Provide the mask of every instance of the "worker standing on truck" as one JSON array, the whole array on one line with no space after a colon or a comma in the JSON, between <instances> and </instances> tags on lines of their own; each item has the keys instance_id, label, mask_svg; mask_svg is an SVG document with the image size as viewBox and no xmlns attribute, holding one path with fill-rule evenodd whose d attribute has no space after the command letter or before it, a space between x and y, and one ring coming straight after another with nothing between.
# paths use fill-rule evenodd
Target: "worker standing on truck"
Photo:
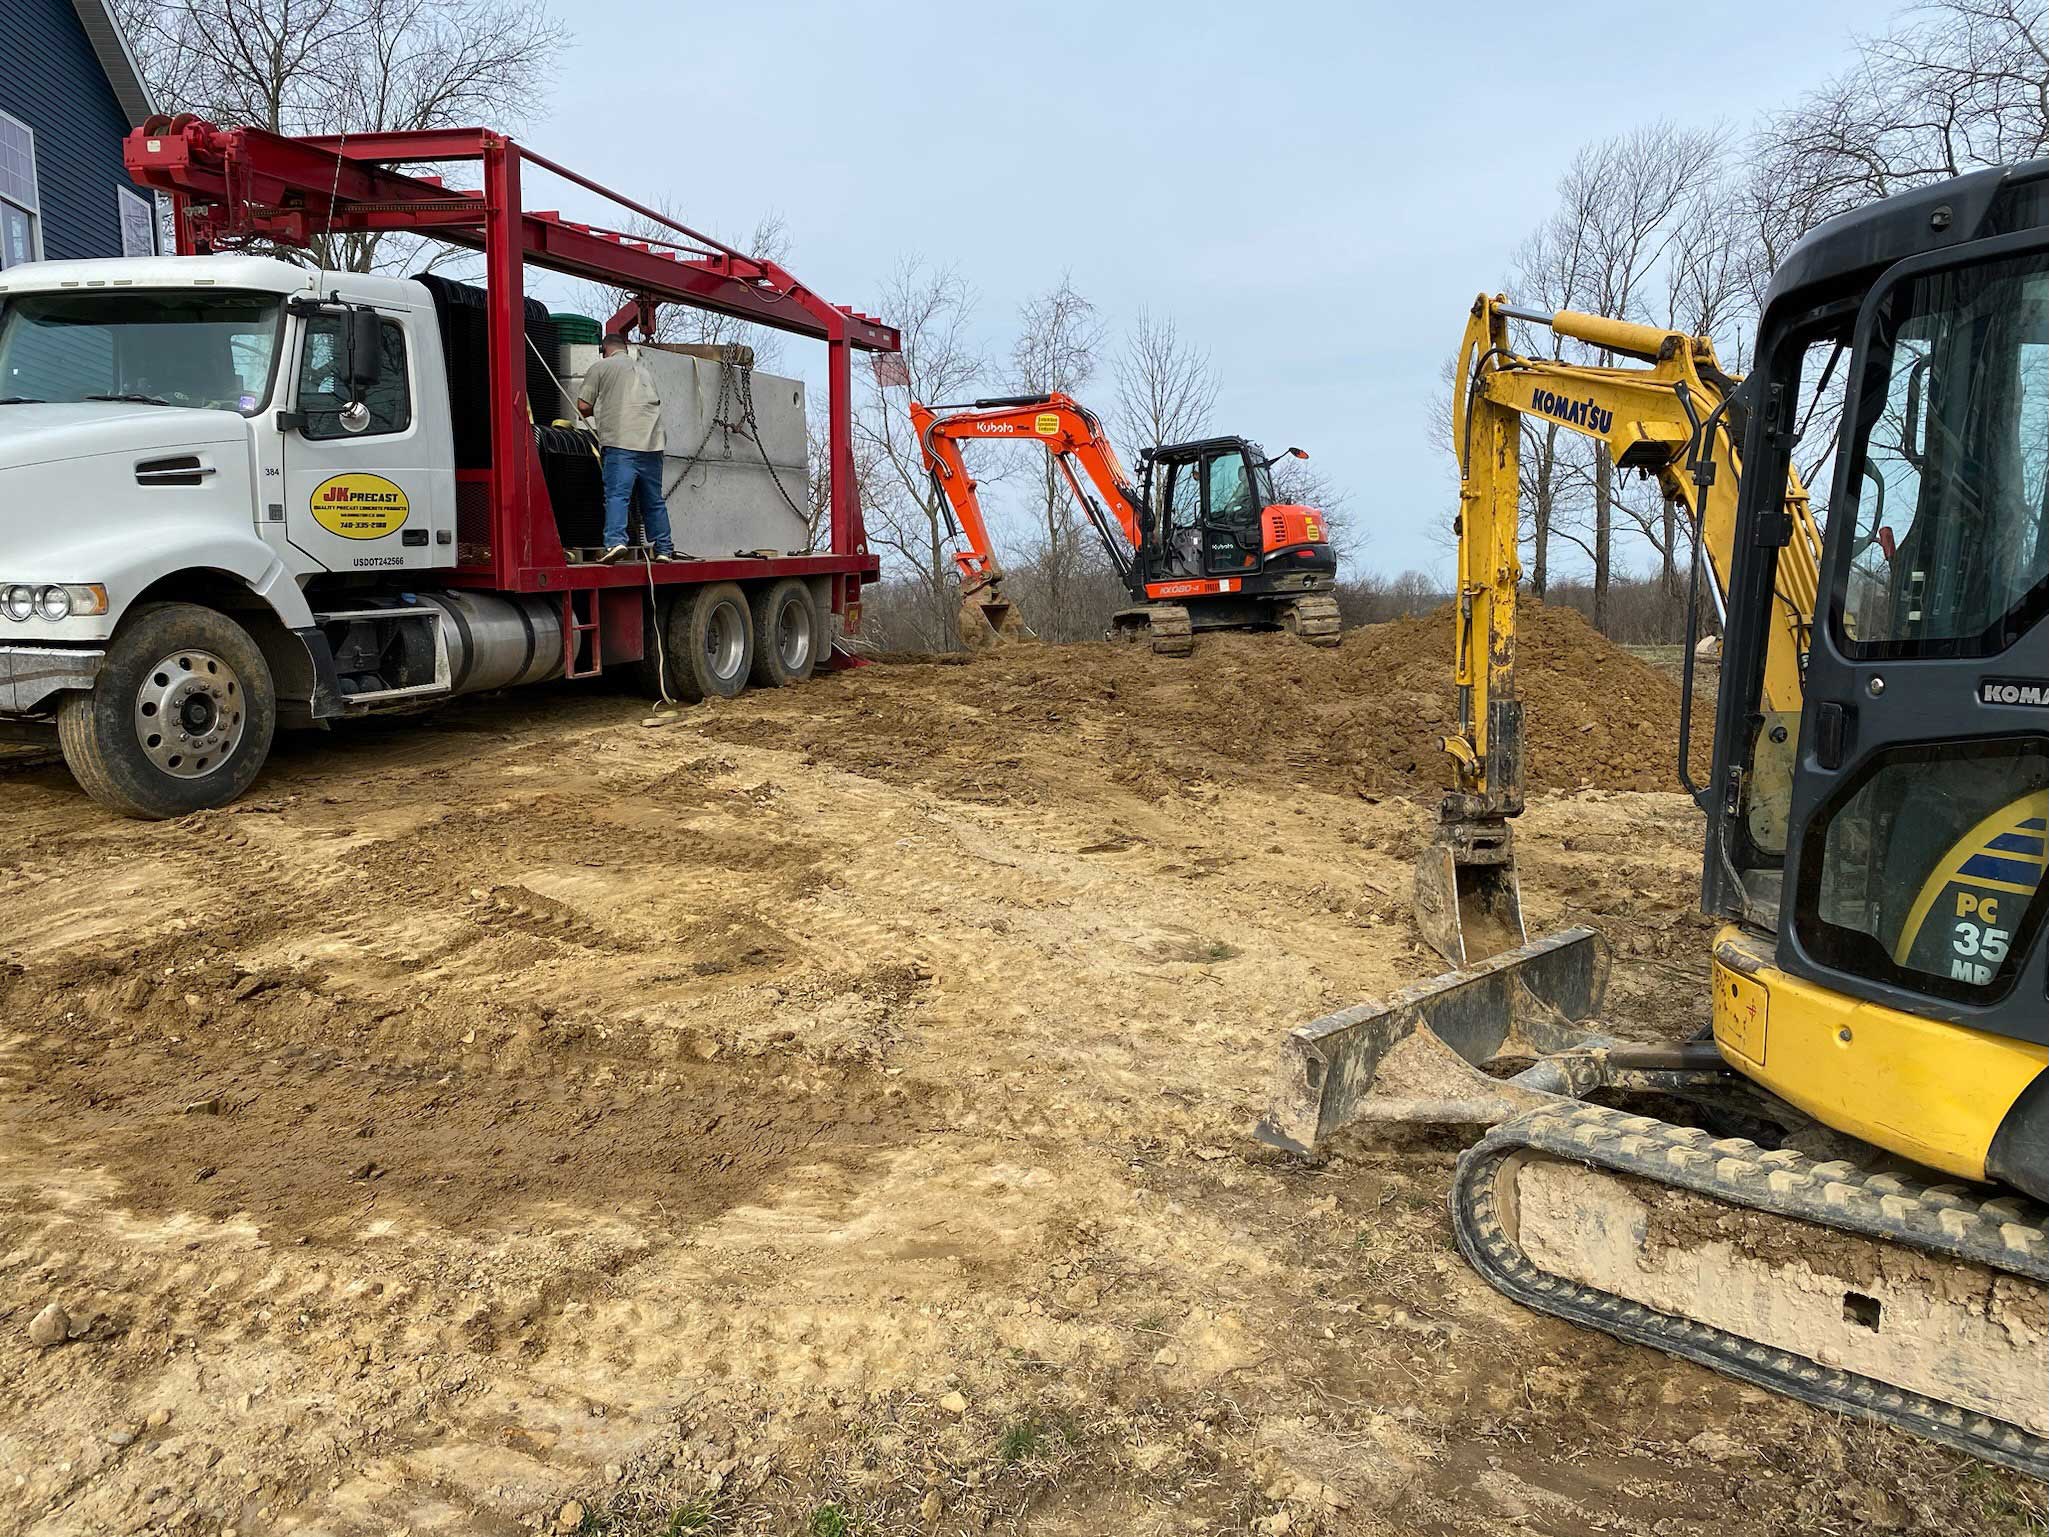
<instances>
[{"instance_id":1,"label":"worker standing on truck","mask_svg":"<svg viewBox=\"0 0 2049 1537\"><path fill-rule=\"evenodd\" d=\"M677 561L662 485L665 445L660 393L650 373L628 350L627 337L614 331L602 337L600 358L587 369L578 391L577 410L592 421L600 444L605 507L603 564L614 563L628 555L629 509L637 487L645 533L657 560Z\"/></svg>"}]
</instances>

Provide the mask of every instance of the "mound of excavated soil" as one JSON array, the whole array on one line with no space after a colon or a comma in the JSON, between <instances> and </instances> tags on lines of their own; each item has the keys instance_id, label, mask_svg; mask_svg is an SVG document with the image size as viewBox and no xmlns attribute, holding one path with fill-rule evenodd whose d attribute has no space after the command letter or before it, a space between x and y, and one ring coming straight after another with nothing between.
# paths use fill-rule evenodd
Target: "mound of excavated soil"
<instances>
[{"instance_id":1,"label":"mound of excavated soil","mask_svg":"<svg viewBox=\"0 0 2049 1537\"><path fill-rule=\"evenodd\" d=\"M1220 778L1319 783L1369 793L1428 795L1451 784L1441 737L1457 725L1452 609L1353 631L1339 648L1318 650L1279 634L1205 633L1188 659L1170 659L1127 645L1016 646L972 658L920 659L873 666L841 678L854 707L821 715L796 693L745 719L720 718L709 730L754 745L801 745L817 760L889 780L916 780L969 799L1040 798L1062 755L1107 754L1124 784L1155 799L1175 785ZM1601 637L1575 610L1524 603L1517 671L1525 709L1530 789L1675 789L1680 692L1671 677Z\"/></svg>"}]
</instances>

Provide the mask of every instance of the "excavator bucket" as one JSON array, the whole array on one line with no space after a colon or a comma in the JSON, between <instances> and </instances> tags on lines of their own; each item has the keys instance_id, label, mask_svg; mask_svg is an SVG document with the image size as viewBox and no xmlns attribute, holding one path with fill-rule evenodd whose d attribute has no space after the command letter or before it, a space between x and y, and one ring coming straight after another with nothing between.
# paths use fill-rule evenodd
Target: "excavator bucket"
<instances>
[{"instance_id":1,"label":"excavator bucket","mask_svg":"<svg viewBox=\"0 0 2049 1537\"><path fill-rule=\"evenodd\" d=\"M1450 822L1419 856L1416 866L1413 911L1424 940L1455 967L1466 967L1527 944L1520 901L1519 883L1511 833L1505 822L1482 827Z\"/></svg>"},{"instance_id":2,"label":"excavator bucket","mask_svg":"<svg viewBox=\"0 0 2049 1537\"><path fill-rule=\"evenodd\" d=\"M964 597L957 615L957 630L962 643L971 651L1031 638L1031 634L1009 601L993 585L980 588Z\"/></svg>"},{"instance_id":3,"label":"excavator bucket","mask_svg":"<svg viewBox=\"0 0 2049 1537\"><path fill-rule=\"evenodd\" d=\"M1574 1098L1610 1079L1610 1045L1590 1024L1602 1003L1610 967L1609 947L1595 931L1576 927L1392 995L1326 1016L1291 1032L1283 1048L1270 1107L1255 1129L1259 1141L1291 1151L1310 1153L1347 1126L1368 1122L1491 1126L1561 1096ZM1483 1072L1487 1064L1532 1058L1536 1064L1510 1079Z\"/></svg>"}]
</instances>

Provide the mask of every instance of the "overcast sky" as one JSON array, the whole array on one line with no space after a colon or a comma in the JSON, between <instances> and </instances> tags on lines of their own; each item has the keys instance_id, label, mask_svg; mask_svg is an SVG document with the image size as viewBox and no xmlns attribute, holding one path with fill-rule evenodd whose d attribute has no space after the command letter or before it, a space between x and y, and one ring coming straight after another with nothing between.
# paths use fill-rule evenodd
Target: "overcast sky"
<instances>
[{"instance_id":1,"label":"overcast sky","mask_svg":"<svg viewBox=\"0 0 2049 1537\"><path fill-rule=\"evenodd\" d=\"M1431 532L1449 497L1450 471L1426 439L1425 409L1474 293L1501 283L1511 251L1547 211L1556 179L1580 144L1655 118L1741 127L1847 64L1853 30L1881 26L1887 8L1853 0L1732 0L1679 16L1567 3L1131 3L984 6L839 3L690 6L634 0L554 4L577 37L528 142L590 176L732 237L773 209L790 225L792 269L835 302L875 309L882 277L905 253L957 267L979 294L978 320L1000 362L1020 303L1068 274L1118 334L1142 304L1167 313L1210 346L1224 382L1216 426L1278 447L1298 443L1348 491L1370 565L1446 574L1449 558ZM818 381L814 347L794 343L786 363Z\"/></svg>"}]
</instances>

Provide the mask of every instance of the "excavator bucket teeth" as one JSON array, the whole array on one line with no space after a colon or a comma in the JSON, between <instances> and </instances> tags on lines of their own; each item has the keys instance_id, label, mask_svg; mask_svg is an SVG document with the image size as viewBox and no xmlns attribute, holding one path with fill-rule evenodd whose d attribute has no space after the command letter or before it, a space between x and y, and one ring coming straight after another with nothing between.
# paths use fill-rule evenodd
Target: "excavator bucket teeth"
<instances>
[{"instance_id":1,"label":"excavator bucket teeth","mask_svg":"<svg viewBox=\"0 0 2049 1537\"><path fill-rule=\"evenodd\" d=\"M1611 963L1606 943L1594 930L1575 927L1379 1000L1347 1008L1292 1031L1284 1045L1270 1108L1255 1129L1258 1140L1290 1151L1310 1153L1347 1126L1364 1122L1491 1126L1575 1090L1573 1053L1584 1052L1590 1079L1598 1076L1592 1020L1601 1006ZM1492 1077L1481 1068L1499 1058L1546 1058L1543 1087Z\"/></svg>"},{"instance_id":2,"label":"excavator bucket teeth","mask_svg":"<svg viewBox=\"0 0 2049 1537\"><path fill-rule=\"evenodd\" d=\"M1527 942L1520 901L1519 880L1512 846L1503 827L1498 842L1474 837L1465 828L1431 843L1418 857L1415 873L1413 912L1423 939L1455 967L1466 967L1524 946Z\"/></svg>"}]
</instances>

